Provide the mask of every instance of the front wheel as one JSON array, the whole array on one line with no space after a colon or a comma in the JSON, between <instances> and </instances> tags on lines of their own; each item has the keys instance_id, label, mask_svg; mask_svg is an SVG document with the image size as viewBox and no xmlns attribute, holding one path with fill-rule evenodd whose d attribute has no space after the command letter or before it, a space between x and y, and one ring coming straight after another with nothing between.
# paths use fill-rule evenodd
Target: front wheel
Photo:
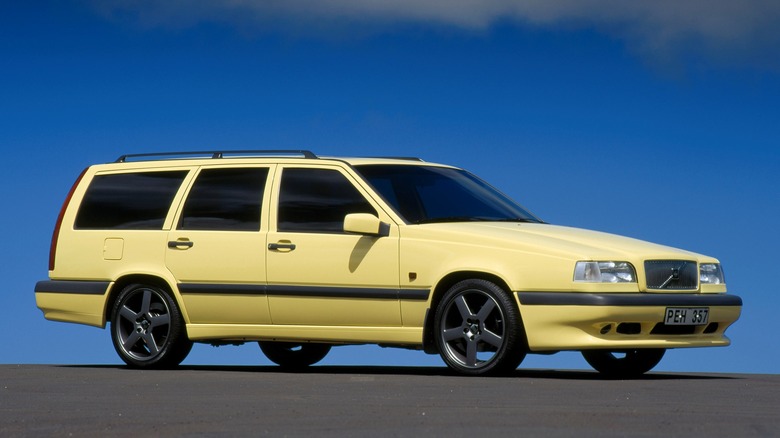
<instances>
[{"instance_id":1,"label":"front wheel","mask_svg":"<svg viewBox=\"0 0 780 438\"><path fill-rule=\"evenodd\" d=\"M331 348L330 344L308 343L276 342L258 342L259 346L268 359L282 367L292 369L300 369L314 364L320 361L327 355Z\"/></svg>"},{"instance_id":2,"label":"front wheel","mask_svg":"<svg viewBox=\"0 0 780 438\"><path fill-rule=\"evenodd\" d=\"M583 350L582 354L586 361L596 370L608 377L613 378L633 378L638 377L654 368L658 364L665 354L665 349L636 349L634 350L617 351L601 350Z\"/></svg>"},{"instance_id":3,"label":"front wheel","mask_svg":"<svg viewBox=\"0 0 780 438\"><path fill-rule=\"evenodd\" d=\"M471 375L502 374L515 370L525 356L527 349L520 314L516 304L509 294L495 284L485 280L472 279L459 282L447 291L437 307L434 320L435 340L442 359L449 367L462 374Z\"/></svg>"},{"instance_id":4,"label":"front wheel","mask_svg":"<svg viewBox=\"0 0 780 438\"><path fill-rule=\"evenodd\" d=\"M139 284L133 284L124 288L119 294L111 312L111 334L114 347L121 359L130 366L138 368L172 368L182 362L192 348L192 343L187 337L184 322L177 304L166 291L155 286Z\"/></svg>"}]
</instances>

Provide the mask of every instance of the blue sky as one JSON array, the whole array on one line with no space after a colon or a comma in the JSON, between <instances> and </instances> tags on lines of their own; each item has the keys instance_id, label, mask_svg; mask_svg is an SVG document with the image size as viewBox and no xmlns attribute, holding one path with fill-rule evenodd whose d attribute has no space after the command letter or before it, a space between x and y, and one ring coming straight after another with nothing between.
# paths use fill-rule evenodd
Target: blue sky
<instances>
[{"instance_id":1,"label":"blue sky","mask_svg":"<svg viewBox=\"0 0 780 438\"><path fill-rule=\"evenodd\" d=\"M465 167L496 185L548 222L616 233L712 255L723 261L730 292L744 297L743 317L729 332L731 347L669 351L657 370L780 373L780 352L775 321L780 310L777 257L780 206L780 29L780 7L761 2L619 2L608 0L517 2L512 0L359 2L350 0L267 2L247 0L203 2L98 1L0 2L0 180L3 204L0 266L7 285L1 297L1 363L119 363L106 330L46 321L34 303L33 284L45 278L51 232L61 203L82 168L128 153L207 149L306 148L323 155L409 155ZM437 355L366 346L334 349L323 364L443 365ZM216 348L198 345L185 364L269 364L254 345ZM588 369L578 354L568 353L551 356L528 356L523 368Z\"/></svg>"}]
</instances>

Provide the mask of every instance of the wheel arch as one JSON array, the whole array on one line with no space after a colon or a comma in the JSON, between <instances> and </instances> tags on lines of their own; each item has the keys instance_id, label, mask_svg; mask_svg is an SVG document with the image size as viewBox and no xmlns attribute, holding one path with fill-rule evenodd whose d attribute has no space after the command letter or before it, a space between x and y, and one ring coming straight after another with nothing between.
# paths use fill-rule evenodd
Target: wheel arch
<instances>
[{"instance_id":1,"label":"wheel arch","mask_svg":"<svg viewBox=\"0 0 780 438\"><path fill-rule=\"evenodd\" d=\"M121 291L131 284L144 284L161 288L170 294L171 298L175 300L186 321L186 311L182 305L182 302L177 295L173 287L165 279L155 275L147 274L134 273L124 275L115 280L109 292L109 295L105 305L104 316L105 326L110 322L112 309Z\"/></svg>"},{"instance_id":2,"label":"wheel arch","mask_svg":"<svg viewBox=\"0 0 780 438\"><path fill-rule=\"evenodd\" d=\"M459 282L464 280L473 279L484 280L492 282L504 290L508 294L513 293L505 280L498 276L489 272L469 270L467 271L459 271L450 273L439 280L433 290L431 301L425 316L423 331L423 348L426 353L431 354L438 354L439 352L434 339L434 315L441 299L450 288ZM515 302L516 300L512 297Z\"/></svg>"}]
</instances>

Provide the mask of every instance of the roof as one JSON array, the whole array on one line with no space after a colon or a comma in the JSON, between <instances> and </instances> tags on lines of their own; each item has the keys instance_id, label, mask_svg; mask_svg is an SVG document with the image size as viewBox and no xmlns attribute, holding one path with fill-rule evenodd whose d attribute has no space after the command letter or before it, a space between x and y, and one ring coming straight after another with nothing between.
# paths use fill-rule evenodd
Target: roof
<instances>
[{"instance_id":1,"label":"roof","mask_svg":"<svg viewBox=\"0 0 780 438\"><path fill-rule=\"evenodd\" d=\"M182 161L208 161L226 159L241 159L242 161L255 159L287 162L300 160L304 161L311 160L332 160L345 162L351 165L382 164L415 164L438 165L434 163L429 163L417 157L353 157L319 156L308 150L212 150L208 151L174 152L164 152L129 154L121 155L113 163L159 162Z\"/></svg>"}]
</instances>

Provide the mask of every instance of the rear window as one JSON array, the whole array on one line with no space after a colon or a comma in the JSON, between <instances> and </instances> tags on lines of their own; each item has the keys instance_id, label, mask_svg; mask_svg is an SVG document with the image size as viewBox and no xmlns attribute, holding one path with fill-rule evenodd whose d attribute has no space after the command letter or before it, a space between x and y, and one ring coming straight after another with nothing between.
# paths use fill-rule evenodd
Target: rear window
<instances>
[{"instance_id":1,"label":"rear window","mask_svg":"<svg viewBox=\"0 0 780 438\"><path fill-rule=\"evenodd\" d=\"M188 171L147 172L100 175L94 177L85 195L78 212L75 223L75 229L136 229L149 230L162 228L172 201Z\"/></svg>"}]
</instances>

